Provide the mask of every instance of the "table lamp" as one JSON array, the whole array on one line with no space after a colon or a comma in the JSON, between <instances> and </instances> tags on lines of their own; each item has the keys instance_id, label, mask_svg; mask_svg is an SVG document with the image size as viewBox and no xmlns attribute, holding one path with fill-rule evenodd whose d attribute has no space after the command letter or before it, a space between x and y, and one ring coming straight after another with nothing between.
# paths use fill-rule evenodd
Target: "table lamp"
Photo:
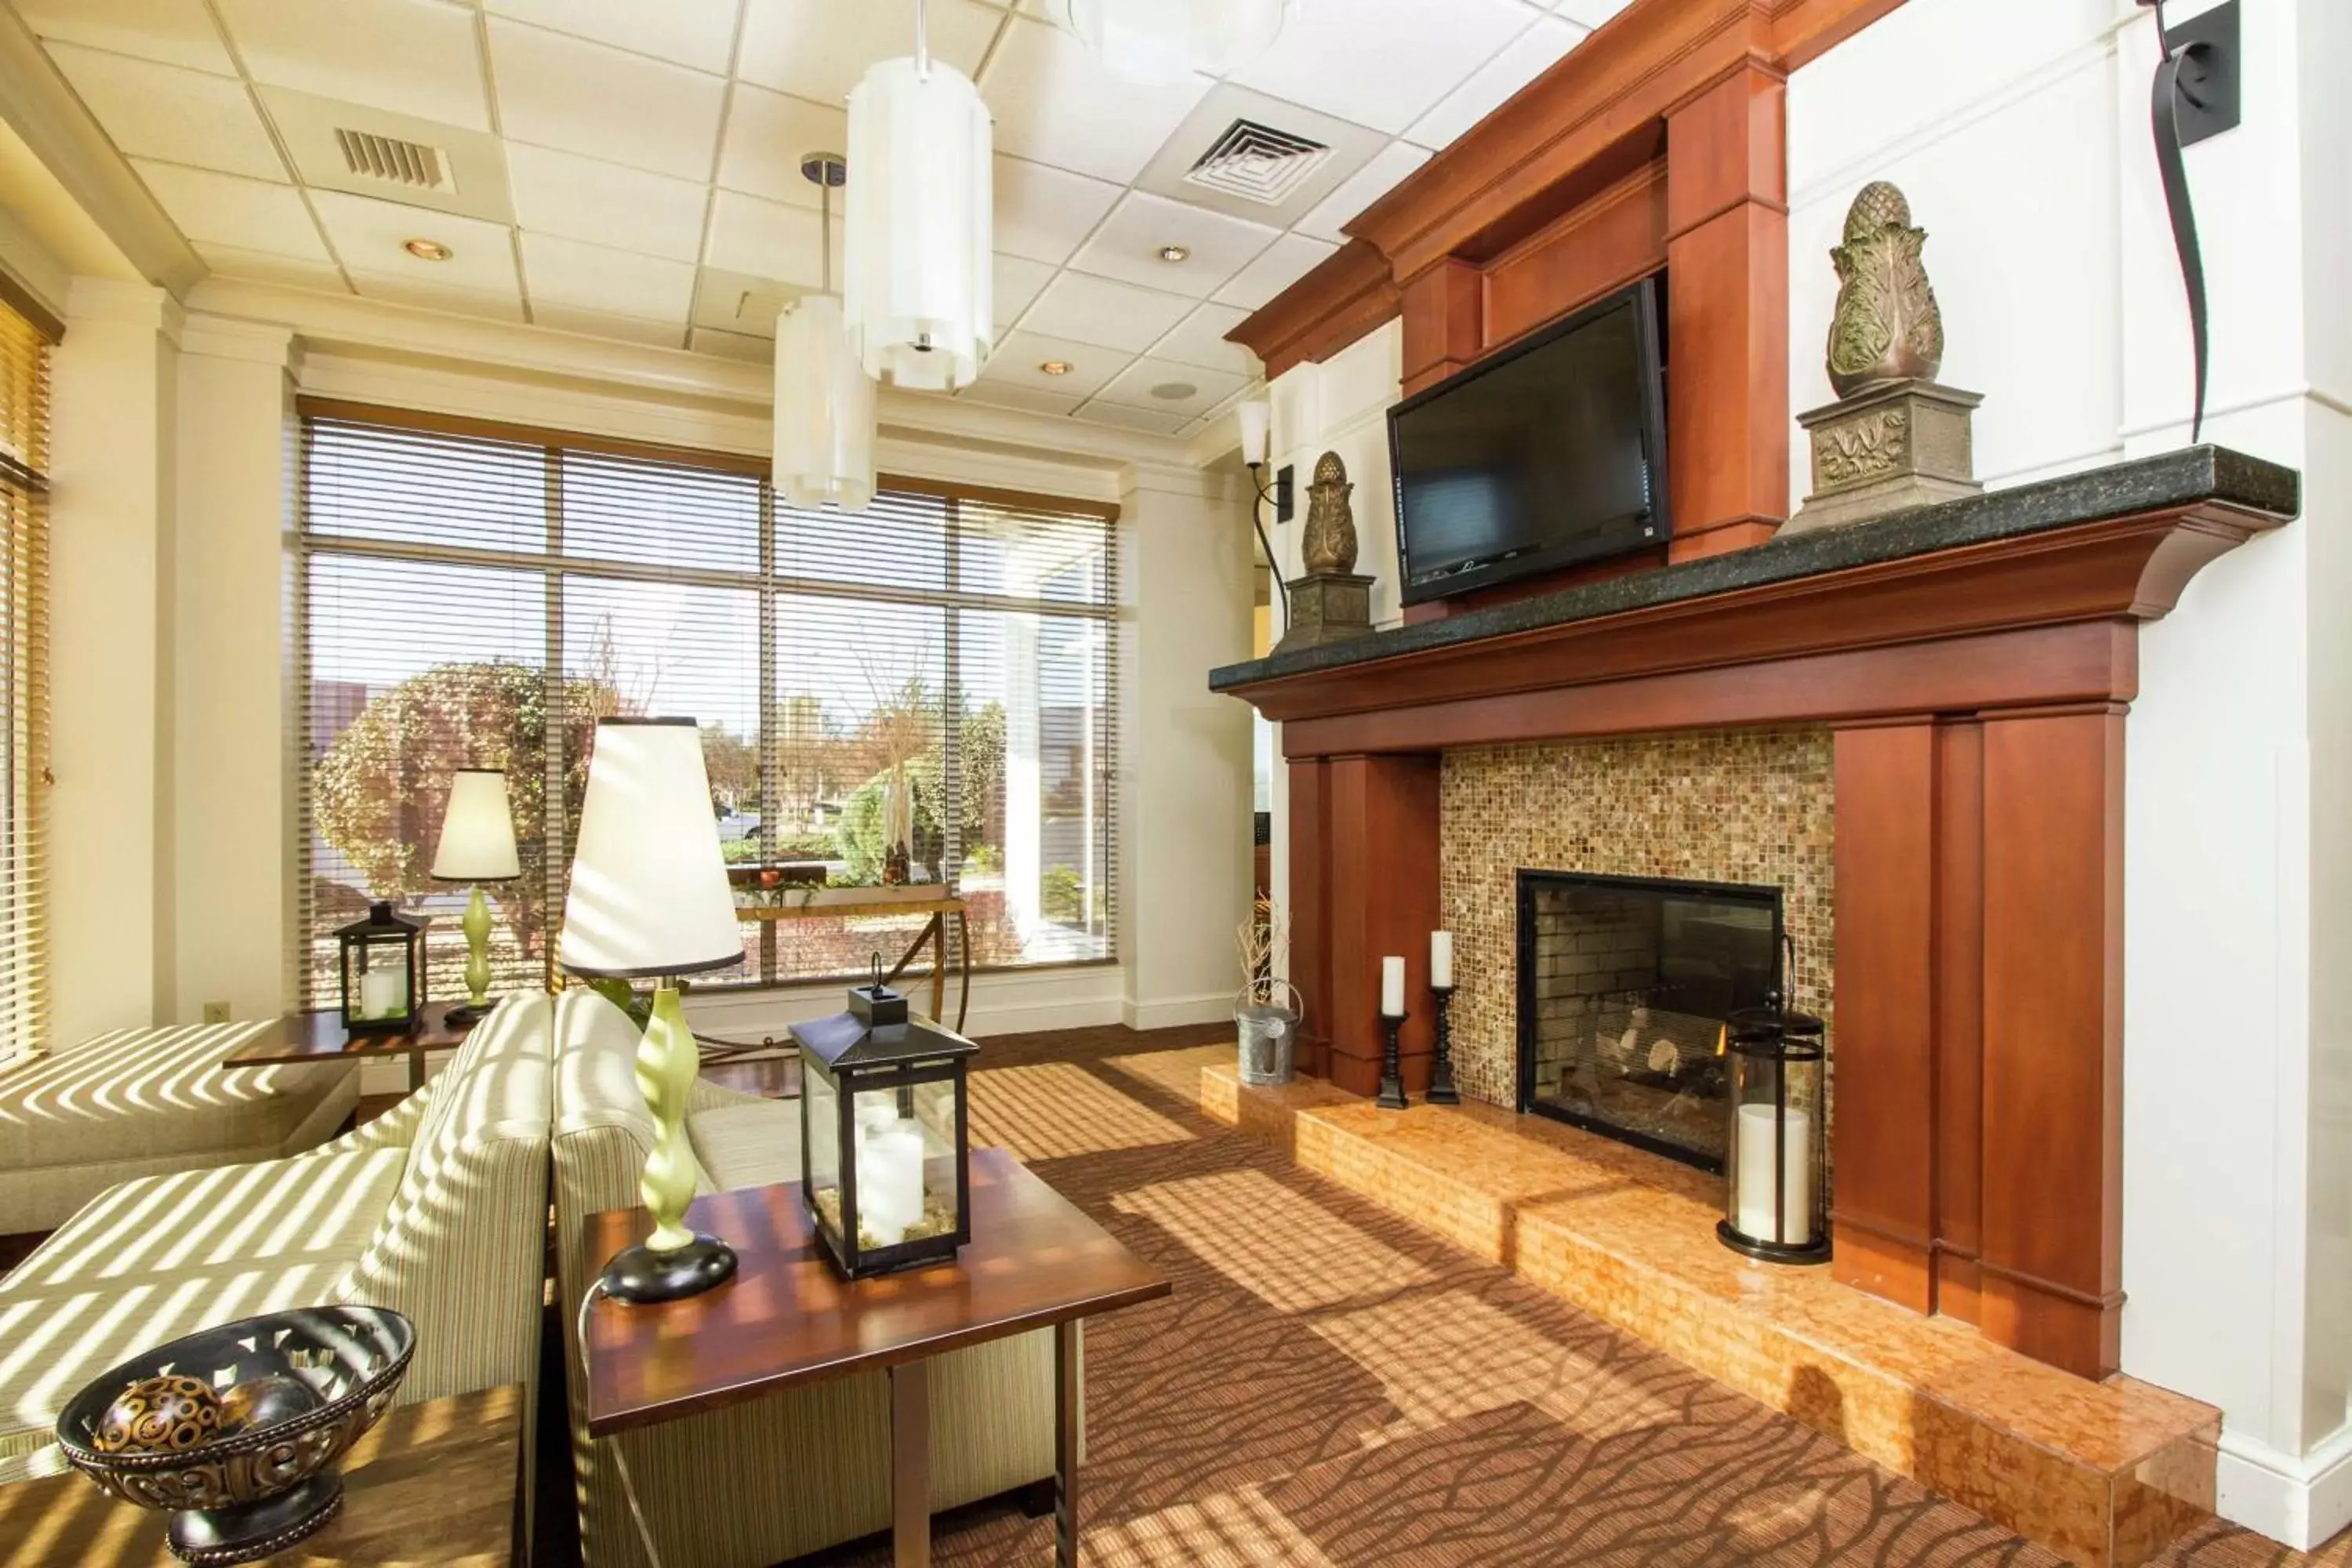
<instances>
[{"instance_id":1,"label":"table lamp","mask_svg":"<svg viewBox=\"0 0 2352 1568\"><path fill-rule=\"evenodd\" d=\"M492 913L482 885L518 879L521 874L504 770L462 769L454 773L430 875L436 879L473 883L472 893L461 926L468 946L465 975L468 1001L447 1013L450 1026L462 1028L477 1022L490 1010L488 941Z\"/></svg>"},{"instance_id":2,"label":"table lamp","mask_svg":"<svg viewBox=\"0 0 2352 1568\"><path fill-rule=\"evenodd\" d=\"M603 1273L605 1289L617 1300L640 1303L676 1300L711 1289L733 1276L737 1256L723 1241L682 1224L696 1185L695 1163L685 1130L687 1104L700 1060L682 1009L677 977L738 964L743 957L741 934L720 848L698 730L691 718L605 718L597 724L572 862L559 953L562 969L587 977L656 980L651 1015L635 1059L637 1084L658 1129L639 1184L641 1199L656 1224L649 1238L614 1256Z\"/></svg>"}]
</instances>

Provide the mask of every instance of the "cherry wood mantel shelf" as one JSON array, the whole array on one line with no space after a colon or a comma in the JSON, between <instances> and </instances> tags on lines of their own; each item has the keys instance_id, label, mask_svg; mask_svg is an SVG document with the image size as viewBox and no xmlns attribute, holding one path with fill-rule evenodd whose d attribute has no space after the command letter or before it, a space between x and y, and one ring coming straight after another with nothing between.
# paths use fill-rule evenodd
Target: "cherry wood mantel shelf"
<instances>
[{"instance_id":1,"label":"cherry wood mantel shelf","mask_svg":"<svg viewBox=\"0 0 2352 1568\"><path fill-rule=\"evenodd\" d=\"M1407 954L1409 996L1425 989L1426 933L1439 923L1439 766L1450 747L1810 723L1835 731L1836 1275L1916 1310L1956 1314L2001 1343L2090 1377L2116 1369L2120 1302L2124 721L2138 689L2137 626L2164 615L2206 562L2297 514L2301 482L2292 470L2209 446L2149 458L1219 669L1209 682L1279 722L1287 771L1291 972L1307 1004L1299 1038L1302 1066L1360 1094L1376 1086L1380 954ZM1408 1087L1426 1085L1433 1043L1425 1008L1402 1036Z\"/></svg>"}]
</instances>

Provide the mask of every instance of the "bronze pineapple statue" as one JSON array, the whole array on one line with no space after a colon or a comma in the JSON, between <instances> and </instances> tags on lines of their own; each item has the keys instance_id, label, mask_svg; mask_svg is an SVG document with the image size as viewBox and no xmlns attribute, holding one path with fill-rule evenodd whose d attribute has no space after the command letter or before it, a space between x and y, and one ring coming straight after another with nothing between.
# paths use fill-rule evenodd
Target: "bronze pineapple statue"
<instances>
[{"instance_id":1,"label":"bronze pineapple statue","mask_svg":"<svg viewBox=\"0 0 2352 1568\"><path fill-rule=\"evenodd\" d=\"M1827 366L1832 387L1843 397L1883 383L1907 380L1934 381L1940 368L1944 342L1940 312L1921 258L1927 231L1914 226L1906 198L1892 183L1874 182L1864 186L1852 204L1845 222L1843 243L1830 253L1841 282L1829 335Z\"/></svg>"},{"instance_id":2,"label":"bronze pineapple statue","mask_svg":"<svg viewBox=\"0 0 2352 1568\"><path fill-rule=\"evenodd\" d=\"M1302 562L1307 573L1352 573L1358 555L1358 542L1349 505L1352 484L1348 480L1343 461L1336 451L1328 451L1318 459L1309 489L1309 509L1301 540Z\"/></svg>"}]
</instances>

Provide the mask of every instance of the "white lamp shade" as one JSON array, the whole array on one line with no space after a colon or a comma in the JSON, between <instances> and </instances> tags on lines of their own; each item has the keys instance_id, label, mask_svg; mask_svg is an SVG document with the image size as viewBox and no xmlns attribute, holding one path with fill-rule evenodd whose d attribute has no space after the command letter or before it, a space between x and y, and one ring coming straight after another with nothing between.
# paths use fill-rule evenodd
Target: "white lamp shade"
<instances>
[{"instance_id":1,"label":"white lamp shade","mask_svg":"<svg viewBox=\"0 0 2352 1568\"><path fill-rule=\"evenodd\" d=\"M821 293L798 299L779 320L775 345L774 481L777 490L794 507L814 508L829 501L842 510L856 512L870 505L876 491L876 386L847 342L840 298Z\"/></svg>"},{"instance_id":2,"label":"white lamp shade","mask_svg":"<svg viewBox=\"0 0 2352 1568\"><path fill-rule=\"evenodd\" d=\"M1298 10L1299 0L1053 0L1063 24L1120 77L1156 83L1179 80L1194 72L1220 77L1251 63L1269 47Z\"/></svg>"},{"instance_id":3,"label":"white lamp shade","mask_svg":"<svg viewBox=\"0 0 2352 1568\"><path fill-rule=\"evenodd\" d=\"M1239 426L1242 458L1244 465L1260 466L1268 459L1270 440L1271 404L1265 400L1258 399L1241 403L1235 411Z\"/></svg>"},{"instance_id":4,"label":"white lamp shade","mask_svg":"<svg viewBox=\"0 0 2352 1568\"><path fill-rule=\"evenodd\" d=\"M848 164L858 173L846 187L845 319L849 343L870 376L906 388L950 392L971 383L992 349L992 132L989 113L971 80L935 59L922 76L910 58L877 62L848 97Z\"/></svg>"},{"instance_id":5,"label":"white lamp shade","mask_svg":"<svg viewBox=\"0 0 2352 1568\"><path fill-rule=\"evenodd\" d=\"M506 774L502 770L461 770L454 773L430 875L438 879L481 882L512 879L521 875Z\"/></svg>"},{"instance_id":6,"label":"white lamp shade","mask_svg":"<svg viewBox=\"0 0 2352 1568\"><path fill-rule=\"evenodd\" d=\"M742 941L719 839L698 727L689 719L599 720L574 853L560 949L562 968L580 974L630 977L676 975L726 966L742 961Z\"/></svg>"}]
</instances>

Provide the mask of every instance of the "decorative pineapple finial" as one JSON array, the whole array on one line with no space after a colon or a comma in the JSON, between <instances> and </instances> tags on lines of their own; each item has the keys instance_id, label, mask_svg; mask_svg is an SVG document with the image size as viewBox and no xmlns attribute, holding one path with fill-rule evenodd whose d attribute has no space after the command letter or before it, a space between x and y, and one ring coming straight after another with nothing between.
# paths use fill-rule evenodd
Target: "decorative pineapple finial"
<instances>
[{"instance_id":1,"label":"decorative pineapple finial","mask_svg":"<svg viewBox=\"0 0 2352 1568\"><path fill-rule=\"evenodd\" d=\"M1827 369L1833 389L1843 397L1880 384L1907 380L1934 381L1940 369L1944 342L1940 312L1921 258L1927 231L1914 226L1907 200L1896 186L1884 181L1868 184L1856 195L1846 217L1843 243L1830 252L1841 283L1828 341Z\"/></svg>"}]
</instances>

